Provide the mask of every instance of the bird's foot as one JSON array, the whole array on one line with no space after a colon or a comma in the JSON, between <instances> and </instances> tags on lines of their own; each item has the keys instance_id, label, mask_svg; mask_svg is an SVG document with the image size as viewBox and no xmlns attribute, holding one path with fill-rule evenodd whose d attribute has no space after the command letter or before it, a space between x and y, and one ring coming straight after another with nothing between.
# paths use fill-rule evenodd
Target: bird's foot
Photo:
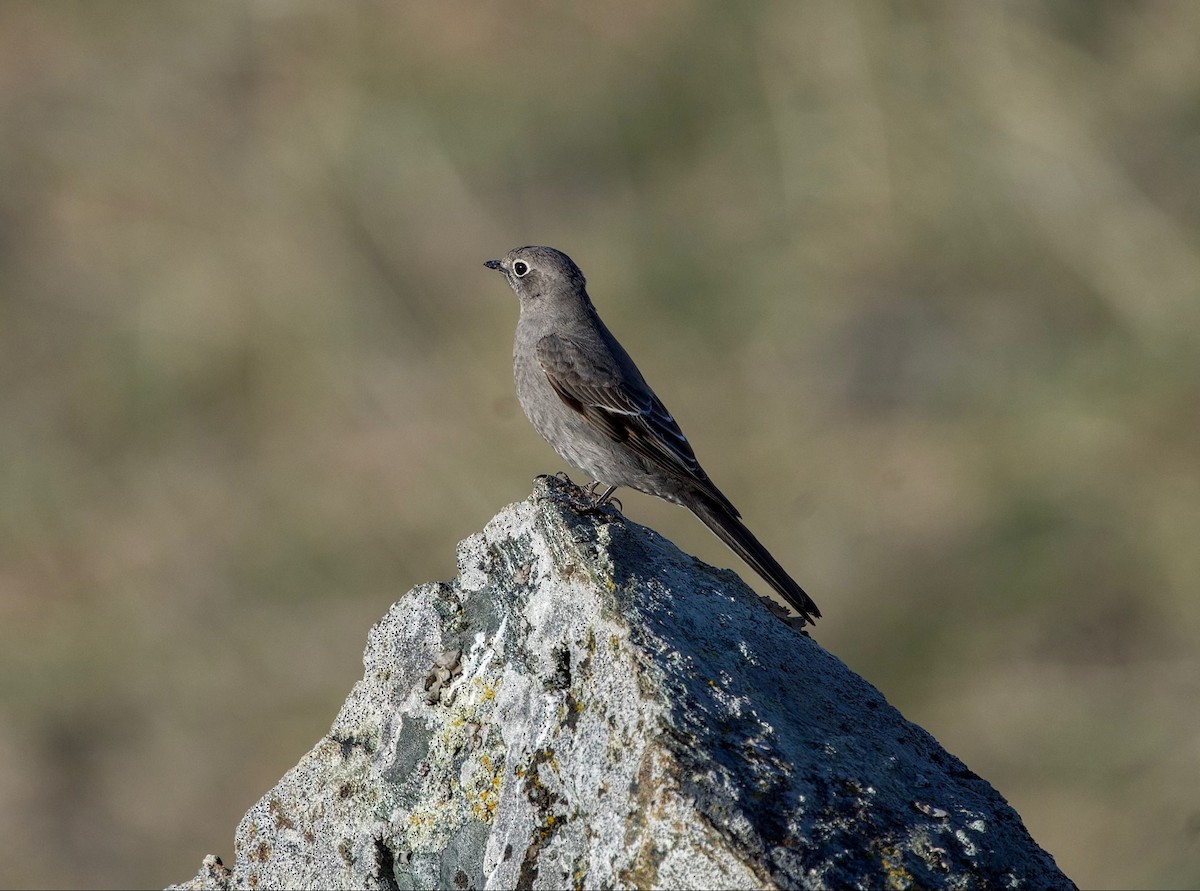
<instances>
[{"instance_id":1,"label":"bird's foot","mask_svg":"<svg viewBox=\"0 0 1200 891\"><path fill-rule=\"evenodd\" d=\"M579 510L586 511L597 506L596 498L594 490L598 483L594 482L587 486L581 486L575 483L566 471L559 471L553 474L539 474L536 479L555 479L565 483L568 488L567 495L572 502Z\"/></svg>"},{"instance_id":2,"label":"bird's foot","mask_svg":"<svg viewBox=\"0 0 1200 891\"><path fill-rule=\"evenodd\" d=\"M550 474L543 473L535 475L535 479L546 479L555 478L579 488L565 471L560 471Z\"/></svg>"},{"instance_id":3,"label":"bird's foot","mask_svg":"<svg viewBox=\"0 0 1200 891\"><path fill-rule=\"evenodd\" d=\"M623 511L623 505L619 499L612 497L618 486L608 486L605 491L598 493L597 489L604 484L600 481L594 480L586 486L578 486L565 471L560 471L553 474L540 474L535 478L542 479L555 478L567 484L572 491L568 493L571 500L579 511L583 513L602 513L604 508L611 504L615 504L618 510Z\"/></svg>"},{"instance_id":4,"label":"bird's foot","mask_svg":"<svg viewBox=\"0 0 1200 891\"><path fill-rule=\"evenodd\" d=\"M589 485L585 487L587 493L598 506L607 503L617 486L609 486L603 494L597 495L597 488L604 484L598 480L593 480Z\"/></svg>"},{"instance_id":5,"label":"bird's foot","mask_svg":"<svg viewBox=\"0 0 1200 891\"><path fill-rule=\"evenodd\" d=\"M576 489L580 489L565 471L559 471L552 474L541 473L536 475L534 479L557 479L567 484Z\"/></svg>"},{"instance_id":6,"label":"bird's foot","mask_svg":"<svg viewBox=\"0 0 1200 891\"><path fill-rule=\"evenodd\" d=\"M589 500L588 509L598 511L611 503L615 503L618 509L623 511L623 505L619 499L613 498L613 494L618 487L614 485L608 486L604 492L597 494L598 487L604 485L601 481L593 480L585 489Z\"/></svg>"}]
</instances>

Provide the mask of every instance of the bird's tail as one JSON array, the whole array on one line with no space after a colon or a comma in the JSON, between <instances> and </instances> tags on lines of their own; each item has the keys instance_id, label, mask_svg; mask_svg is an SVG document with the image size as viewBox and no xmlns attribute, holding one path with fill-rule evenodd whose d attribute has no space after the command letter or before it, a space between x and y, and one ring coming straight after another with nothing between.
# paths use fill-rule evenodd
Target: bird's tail
<instances>
[{"instance_id":1,"label":"bird's tail","mask_svg":"<svg viewBox=\"0 0 1200 891\"><path fill-rule=\"evenodd\" d=\"M815 603L741 521L735 512L700 492L693 492L684 498L684 504L695 514L724 542L774 588L793 609L810 625L822 614Z\"/></svg>"}]
</instances>

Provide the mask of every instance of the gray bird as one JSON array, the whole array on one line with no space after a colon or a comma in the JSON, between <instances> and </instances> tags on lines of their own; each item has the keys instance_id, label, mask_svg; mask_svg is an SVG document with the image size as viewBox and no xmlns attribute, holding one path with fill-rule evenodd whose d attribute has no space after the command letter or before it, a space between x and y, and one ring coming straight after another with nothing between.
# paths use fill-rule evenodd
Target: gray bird
<instances>
[{"instance_id":1,"label":"gray bird","mask_svg":"<svg viewBox=\"0 0 1200 891\"><path fill-rule=\"evenodd\" d=\"M551 247L530 246L513 249L501 259L486 261L485 266L503 273L521 305L514 346L514 371L518 400L532 425L564 460L592 476L591 494L602 484L609 488L595 498L597 504L607 503L618 486L626 486L687 507L776 590L808 624L821 615L816 605L740 520L740 513L709 479L676 421L642 376L636 365L601 320L587 293L583 273L567 255Z\"/></svg>"}]
</instances>

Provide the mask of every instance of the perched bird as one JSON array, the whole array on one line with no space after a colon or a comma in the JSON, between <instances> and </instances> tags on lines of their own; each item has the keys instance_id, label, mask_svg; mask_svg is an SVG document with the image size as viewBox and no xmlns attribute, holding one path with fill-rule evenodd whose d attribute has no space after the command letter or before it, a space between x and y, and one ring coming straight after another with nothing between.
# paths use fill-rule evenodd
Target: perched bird
<instances>
[{"instance_id":1,"label":"perched bird","mask_svg":"<svg viewBox=\"0 0 1200 891\"><path fill-rule=\"evenodd\" d=\"M738 511L707 476L676 421L644 379L636 365L600 318L587 293L584 275L568 255L547 246L529 246L514 249L501 258L483 264L502 273L519 299L520 313L514 344L514 371L518 400L532 425L563 459L592 476L591 494L602 484L609 488L595 498L598 505L607 502L617 487L626 486L687 507L776 590L808 624L821 614L815 603L743 524Z\"/></svg>"}]
</instances>

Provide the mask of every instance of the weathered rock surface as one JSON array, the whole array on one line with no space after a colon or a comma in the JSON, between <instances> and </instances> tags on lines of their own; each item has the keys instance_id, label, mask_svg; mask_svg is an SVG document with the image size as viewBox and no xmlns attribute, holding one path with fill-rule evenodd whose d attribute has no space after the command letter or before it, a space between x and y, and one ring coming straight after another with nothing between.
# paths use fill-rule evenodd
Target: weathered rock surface
<instances>
[{"instance_id":1,"label":"weathered rock surface","mask_svg":"<svg viewBox=\"0 0 1200 891\"><path fill-rule=\"evenodd\" d=\"M210 856L187 888L492 888L1074 888L995 790L889 705L878 691L812 640L775 618L733 573L710 568L612 510L580 512L575 488L550 477L538 480L530 500L507 508L459 546L459 573L453 583L420 585L399 600L369 634L364 678L356 684L329 733L245 815L237 830L232 870Z\"/></svg>"}]
</instances>

